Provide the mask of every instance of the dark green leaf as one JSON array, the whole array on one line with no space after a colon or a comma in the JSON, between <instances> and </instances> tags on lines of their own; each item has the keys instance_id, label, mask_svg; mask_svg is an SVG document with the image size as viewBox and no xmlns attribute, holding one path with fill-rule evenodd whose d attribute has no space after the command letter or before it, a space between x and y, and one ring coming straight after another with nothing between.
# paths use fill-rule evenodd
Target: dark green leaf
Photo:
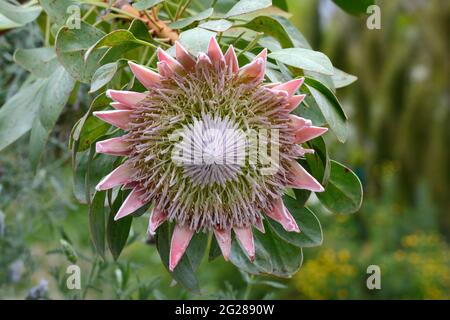
<instances>
[{"instance_id":1,"label":"dark green leaf","mask_svg":"<svg viewBox=\"0 0 450 320\"><path fill-rule=\"evenodd\" d=\"M147 26L142 20L138 19L134 19L130 25L128 29L137 39L149 42L152 40Z\"/></svg>"},{"instance_id":2,"label":"dark green leaf","mask_svg":"<svg viewBox=\"0 0 450 320\"><path fill-rule=\"evenodd\" d=\"M297 272L301 265L303 258L302 249L287 242L278 237L271 229L266 221L265 224L266 233L263 234L258 231L254 230L254 238L256 253L255 260L252 264L246 255L242 250L236 239L233 240L230 261L242 270L252 274L269 274L281 277L290 277Z\"/></svg>"},{"instance_id":3,"label":"dark green leaf","mask_svg":"<svg viewBox=\"0 0 450 320\"><path fill-rule=\"evenodd\" d=\"M375 0L333 0L337 5L347 12L353 15L356 15L365 14L369 6L374 4Z\"/></svg>"},{"instance_id":4,"label":"dark green leaf","mask_svg":"<svg viewBox=\"0 0 450 320\"><path fill-rule=\"evenodd\" d=\"M120 190L113 204L112 209L110 212L106 232L108 245L111 252L115 260L117 260L126 244L131 226L132 220L133 218L129 215L118 220L114 222L114 217L125 199L124 193Z\"/></svg>"},{"instance_id":5,"label":"dark green leaf","mask_svg":"<svg viewBox=\"0 0 450 320\"><path fill-rule=\"evenodd\" d=\"M345 142L347 137L347 117L338 100L332 91L320 82L314 79L306 77L305 80L305 84L308 89L314 98L324 117L333 133L334 133L340 142Z\"/></svg>"},{"instance_id":6,"label":"dark green leaf","mask_svg":"<svg viewBox=\"0 0 450 320\"><path fill-rule=\"evenodd\" d=\"M94 196L91 201L89 208L89 226L91 239L94 246L98 254L104 258L105 254L105 249L106 215L107 211L105 207L105 198L106 192L102 191L103 192L96 192Z\"/></svg>"},{"instance_id":7,"label":"dark green leaf","mask_svg":"<svg viewBox=\"0 0 450 320\"><path fill-rule=\"evenodd\" d=\"M267 219L270 225L276 234L284 240L298 247L312 247L321 245L323 240L322 228L318 219L311 210L298 204L297 200L285 196L282 200L296 221L301 231L300 233L288 232L277 222L268 217Z\"/></svg>"},{"instance_id":8,"label":"dark green leaf","mask_svg":"<svg viewBox=\"0 0 450 320\"><path fill-rule=\"evenodd\" d=\"M76 157L74 166L73 171L74 171L73 178L73 191L74 195L78 202L85 204L89 203L87 199L86 184L86 174L88 167L90 156L89 151L80 152Z\"/></svg>"},{"instance_id":9,"label":"dark green leaf","mask_svg":"<svg viewBox=\"0 0 450 320\"><path fill-rule=\"evenodd\" d=\"M198 268L200 264L205 253L208 241L208 234L203 232L195 233L192 238L186 251L185 255L189 261L194 271Z\"/></svg>"},{"instance_id":10,"label":"dark green leaf","mask_svg":"<svg viewBox=\"0 0 450 320\"><path fill-rule=\"evenodd\" d=\"M215 237L212 237L211 244L208 257L208 261L210 261L210 262L214 260L218 257L222 255L221 249L220 248Z\"/></svg>"},{"instance_id":11,"label":"dark green leaf","mask_svg":"<svg viewBox=\"0 0 450 320\"><path fill-rule=\"evenodd\" d=\"M288 6L286 2L286 0L274 0L272 1L274 6L278 7L283 10L286 11L288 10Z\"/></svg>"},{"instance_id":12,"label":"dark green leaf","mask_svg":"<svg viewBox=\"0 0 450 320\"><path fill-rule=\"evenodd\" d=\"M307 95L304 100L302 104L296 108L293 112L293 114L303 117L307 119L310 119L315 126L322 126L326 124L326 121L323 116L321 112L319 107L314 99L311 95Z\"/></svg>"},{"instance_id":13,"label":"dark green leaf","mask_svg":"<svg viewBox=\"0 0 450 320\"><path fill-rule=\"evenodd\" d=\"M362 203L363 192L361 183L359 179L350 169L335 161L331 161L331 170L328 183L325 187L325 192L316 194L324 206L334 213L340 213L349 214L358 211Z\"/></svg>"},{"instance_id":14,"label":"dark green leaf","mask_svg":"<svg viewBox=\"0 0 450 320\"><path fill-rule=\"evenodd\" d=\"M102 93L95 98L91 104L89 109L83 117L79 121L74 129L72 133L72 140L77 142L77 149L76 151L80 152L85 150L89 148L91 144L108 131L110 127L110 125L92 115L93 112L105 109L111 101L110 99L106 97L105 93Z\"/></svg>"},{"instance_id":15,"label":"dark green leaf","mask_svg":"<svg viewBox=\"0 0 450 320\"><path fill-rule=\"evenodd\" d=\"M87 60L91 54L97 49L102 48L109 48L119 46L123 47L124 46L131 45L133 49L137 46L134 45L140 43L140 40L136 38L132 32L128 30L120 29L119 30L115 30L108 34L104 36L100 39L87 50L84 56L84 59Z\"/></svg>"},{"instance_id":16,"label":"dark green leaf","mask_svg":"<svg viewBox=\"0 0 450 320\"><path fill-rule=\"evenodd\" d=\"M194 269L189 260L185 254L178 264L174 271L170 273L173 278L181 285L187 289L197 293L201 292L200 291L199 284L194 272ZM170 249L171 235L172 233L169 227L169 223L166 222L158 228L156 238L157 243L157 247L160 257L168 271Z\"/></svg>"}]
</instances>

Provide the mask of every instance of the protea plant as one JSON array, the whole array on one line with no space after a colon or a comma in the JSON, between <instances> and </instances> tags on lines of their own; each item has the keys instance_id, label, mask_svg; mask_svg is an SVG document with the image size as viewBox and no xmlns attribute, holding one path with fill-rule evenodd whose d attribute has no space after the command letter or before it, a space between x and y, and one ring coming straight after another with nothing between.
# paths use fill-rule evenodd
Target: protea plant
<instances>
[{"instance_id":1,"label":"protea plant","mask_svg":"<svg viewBox=\"0 0 450 320\"><path fill-rule=\"evenodd\" d=\"M223 54L214 36L210 41L207 52L201 52L195 59L179 42L175 43L176 59L162 49L158 49L158 73L130 61L129 65L134 75L148 89L145 93L128 91L108 90L107 95L115 101L110 104L115 110L95 112L95 116L125 131L125 135L98 142L96 146L96 152L124 157L124 162L98 183L97 190L104 190L119 186L125 189L132 189L115 216L116 220L131 214L148 203L153 204L148 230L152 235L161 224L168 220L175 223L170 249L169 268L172 272L183 255L194 233L213 231L225 259L230 257L232 231L252 262L255 256L252 226L264 233L263 219L267 216L277 221L289 232L300 232L297 223L282 201L282 195L290 188L305 189L315 192L323 192L321 184L296 161L314 150L303 148L302 144L326 132L327 128L313 126L310 120L290 114L304 99L306 95L294 95L303 82L303 78L291 80L285 83L264 83L267 49L262 50L247 66L239 67L233 45ZM252 162L247 156L239 161L219 161L234 155L236 142L239 150L249 150L249 143L241 133L250 131L259 133L268 132L269 140L258 140L258 145L277 153L276 161L269 161L273 169L270 173L264 172L265 164L261 161ZM192 149L194 153L201 155L201 161L175 161L174 152L177 148L185 152ZM181 132L182 142L172 139L175 132Z\"/></svg>"}]
</instances>

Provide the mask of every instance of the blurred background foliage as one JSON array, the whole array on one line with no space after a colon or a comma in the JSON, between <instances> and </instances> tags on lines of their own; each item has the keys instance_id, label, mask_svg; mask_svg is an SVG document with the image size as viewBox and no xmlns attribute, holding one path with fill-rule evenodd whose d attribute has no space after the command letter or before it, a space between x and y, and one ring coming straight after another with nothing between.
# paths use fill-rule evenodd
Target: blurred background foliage
<instances>
[{"instance_id":1,"label":"blurred background foliage","mask_svg":"<svg viewBox=\"0 0 450 320\"><path fill-rule=\"evenodd\" d=\"M300 271L291 279L282 280L263 277L236 276L237 269L219 258L208 264L205 260L198 273L203 293L199 296L174 286L160 261L152 240L146 238L145 224L133 223L131 237L119 261L102 261L96 258L89 239L87 209L73 198L69 151L66 147L71 125L87 107L87 97L72 97L47 146L45 160L35 175L27 158L28 142L26 138L3 151L0 156L0 298L108 298L127 299L203 298L352 299L450 299L450 170L449 50L448 41L450 2L438 0L406 0L376 1L381 8L381 30L368 30L365 17L353 17L344 13L330 0L288 0L288 7L292 20L316 49L326 53L336 67L359 77L358 82L340 92L339 96L351 120L350 140L345 144L329 143L333 154L355 170L363 182L366 196L361 210L352 216L332 215L312 198L311 205L319 215L325 233L322 247L304 250L305 261ZM43 41L35 23L0 35L0 105L17 91L25 76L25 71L11 62L14 49L41 46ZM82 290L66 290L66 267L75 262L82 268ZM381 269L381 290L368 290L366 286L368 265L378 265Z\"/></svg>"}]
</instances>

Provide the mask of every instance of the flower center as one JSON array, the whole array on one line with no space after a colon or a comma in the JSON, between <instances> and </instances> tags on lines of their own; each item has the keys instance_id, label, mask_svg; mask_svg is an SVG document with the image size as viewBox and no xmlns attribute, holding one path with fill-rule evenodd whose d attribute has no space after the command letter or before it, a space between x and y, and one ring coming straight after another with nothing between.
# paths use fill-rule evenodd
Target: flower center
<instances>
[{"instance_id":1,"label":"flower center","mask_svg":"<svg viewBox=\"0 0 450 320\"><path fill-rule=\"evenodd\" d=\"M179 133L183 140L176 143L174 149L173 160L183 167L183 171L185 176L190 178L194 185L208 186L215 184L223 185L230 181L234 180L242 173L242 169L245 164L246 136L244 132L238 128L237 124L228 117L222 118L218 116L214 117L208 114L203 114L200 119L194 118L191 124L185 125Z\"/></svg>"}]
</instances>

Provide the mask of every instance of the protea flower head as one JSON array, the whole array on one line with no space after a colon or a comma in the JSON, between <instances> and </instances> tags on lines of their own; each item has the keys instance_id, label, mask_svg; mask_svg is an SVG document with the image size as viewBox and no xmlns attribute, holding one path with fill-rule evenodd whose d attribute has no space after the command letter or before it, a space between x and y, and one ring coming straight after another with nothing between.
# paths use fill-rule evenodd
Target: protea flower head
<instances>
[{"instance_id":1,"label":"protea flower head","mask_svg":"<svg viewBox=\"0 0 450 320\"><path fill-rule=\"evenodd\" d=\"M125 131L124 135L96 143L96 152L125 157L123 163L101 180L96 190L104 190L119 186L132 189L115 216L116 220L126 216L149 203L153 204L148 229L152 234L167 220L175 222L171 243L169 269L173 270L183 255L194 233L213 231L225 259L230 257L232 231L252 262L255 255L252 226L264 233L263 220L265 215L279 222L287 231L300 232L295 220L280 199L288 187L321 192L324 188L295 160L314 150L304 149L301 144L326 132L327 128L313 126L310 120L289 114L303 101L305 95L295 95L304 79L296 79L283 83L263 84L267 52L266 48L248 64L240 68L232 46L223 54L215 38L211 38L207 52L202 52L195 58L179 43L175 43L176 59L159 48L158 53L157 73L143 66L129 62L132 73L149 90L143 93L127 91L108 90L107 95L114 101L110 105L116 110L95 112L95 116ZM263 161L251 161L240 153L251 149L245 135L249 131L256 132L258 137L258 156L276 170L268 170ZM276 157L261 156L261 149L270 149ZM192 155L200 155L201 161L192 161ZM173 138L178 131L182 141ZM182 151L182 158L175 150Z\"/></svg>"}]
</instances>

